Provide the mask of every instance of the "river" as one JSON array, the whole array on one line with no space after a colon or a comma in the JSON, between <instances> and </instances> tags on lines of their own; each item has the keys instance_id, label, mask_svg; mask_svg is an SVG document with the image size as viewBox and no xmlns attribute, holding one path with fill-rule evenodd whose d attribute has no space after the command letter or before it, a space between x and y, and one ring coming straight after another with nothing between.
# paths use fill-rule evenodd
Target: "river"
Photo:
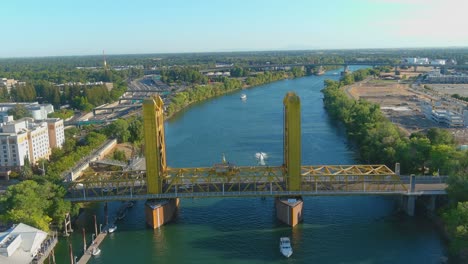
<instances>
[{"instance_id":1,"label":"river","mask_svg":"<svg viewBox=\"0 0 468 264\"><path fill-rule=\"evenodd\" d=\"M358 197L304 197L304 222L292 229L276 221L273 198L182 199L180 209L174 221L156 230L147 229L144 218L144 201L137 202L125 219L117 223L119 230L108 236L101 246L101 255L94 257L90 263L204 263L347 263L439 263L446 250L441 238L433 226L423 217L407 217L397 213L396 200L392 197L362 196ZM331 71L322 76L311 76L290 80L285 80L234 93L199 103L180 113L166 123L167 162L170 167L197 167L210 166L220 162L224 153L227 160L238 165L257 165L256 153L266 153L265 163L271 165L282 165L283 98L287 91L294 91L301 97L302 123L302 164L354 164L354 152L350 147L343 132L330 121L323 107L321 90L325 79L339 79L338 71ZM77 231L69 238L62 238L56 250L58 263L68 263L68 241L72 241L75 256L83 253L81 226L85 226L88 233L93 229L92 214L97 213L99 222L103 221L103 204L93 204L82 214L75 227ZM279 253L278 245L281 236L291 236L294 253L288 260ZM121 203L110 203L110 212L116 212ZM239 100L241 92L247 95L246 101Z\"/></svg>"}]
</instances>

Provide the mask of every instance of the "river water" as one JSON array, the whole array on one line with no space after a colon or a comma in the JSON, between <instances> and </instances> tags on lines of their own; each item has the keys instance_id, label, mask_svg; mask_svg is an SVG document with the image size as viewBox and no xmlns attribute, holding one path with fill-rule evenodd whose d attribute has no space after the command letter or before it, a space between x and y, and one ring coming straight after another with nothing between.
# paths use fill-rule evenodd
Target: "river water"
<instances>
[{"instance_id":1,"label":"river water","mask_svg":"<svg viewBox=\"0 0 468 264\"><path fill-rule=\"evenodd\" d=\"M394 197L361 196L357 197L304 197L304 222L292 229L276 221L273 198L182 199L180 209L174 221L156 230L147 229L144 218L144 202L140 201L130 210L125 219L117 223L119 230L108 236L101 246L102 253L89 263L204 263L347 263L439 263L446 250L440 236L429 222L423 217L407 217L398 213ZM280 165L282 161L283 106L282 101L287 91L294 91L301 97L302 123L302 164L354 164L354 153L348 144L344 133L330 121L323 107L321 90L325 79L339 79L338 71L331 71L322 76L312 76L290 80L285 80L230 94L195 105L177 115L166 124L167 162L170 167L204 167L219 163L223 153L227 160L238 165L259 165L258 153L265 153L264 163L268 165ZM68 242L72 241L74 254L79 256L83 251L80 227L86 226L88 243L93 229L92 215L97 213L99 222L103 222L103 204L92 204L81 216L75 228L76 232L69 238L63 238L57 247L56 253L58 263L68 263ZM278 252L279 239L283 236L291 236L294 253L288 260ZM115 213L121 203L109 204L110 211ZM246 101L239 100L241 92L247 95Z\"/></svg>"}]
</instances>

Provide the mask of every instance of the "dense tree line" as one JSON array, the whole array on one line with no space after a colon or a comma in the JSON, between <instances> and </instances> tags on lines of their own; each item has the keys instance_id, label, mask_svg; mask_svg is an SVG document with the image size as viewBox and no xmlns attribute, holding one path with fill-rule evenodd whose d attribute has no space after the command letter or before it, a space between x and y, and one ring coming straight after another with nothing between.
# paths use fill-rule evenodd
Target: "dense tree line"
<instances>
[{"instance_id":1,"label":"dense tree line","mask_svg":"<svg viewBox=\"0 0 468 264\"><path fill-rule=\"evenodd\" d=\"M381 113L378 105L362 100L356 101L347 97L342 88L346 84L352 83L356 79L363 79L374 73L370 70L360 70L349 77L347 76L340 82L326 80L326 86L323 90L325 107L331 117L342 122L346 128L348 136L359 146L360 159L368 163L382 163L392 167L396 161L401 163L402 173L429 174L438 174L449 175L447 191L450 199L450 204L442 212L442 217L451 238L450 249L451 253L458 255L468 247L468 151L457 150L453 137L447 130L432 128L425 133L414 133L407 137L393 124L388 121Z\"/></svg>"},{"instance_id":2,"label":"dense tree line","mask_svg":"<svg viewBox=\"0 0 468 264\"><path fill-rule=\"evenodd\" d=\"M170 116L174 113L193 103L224 94L241 88L245 86L254 86L264 84L291 77L295 77L295 74L291 72L282 72L284 71L272 72L267 71L254 75L256 76L251 76L245 79L245 85L242 80L223 77L220 83L215 83L207 85L197 85L183 92L178 93L171 99L171 103L166 107L166 114ZM302 71L301 74L297 73L300 77L304 74Z\"/></svg>"},{"instance_id":3,"label":"dense tree line","mask_svg":"<svg viewBox=\"0 0 468 264\"><path fill-rule=\"evenodd\" d=\"M100 146L106 140L106 136L93 131L87 134L81 142L77 142L75 138L79 131L76 129L66 130L66 141L62 149L54 148L49 161L44 160L39 163L44 164L45 172L41 171L36 168L36 173L12 173L12 178L19 174L23 177L21 182L15 185L9 186L4 197L0 197L0 222L5 224L10 223L18 223L22 222L48 232L52 224L61 227L66 213L76 213L78 209L69 202L63 199L66 192L61 174L74 166L80 159L89 155L92 151Z\"/></svg>"},{"instance_id":4,"label":"dense tree line","mask_svg":"<svg viewBox=\"0 0 468 264\"><path fill-rule=\"evenodd\" d=\"M354 78L361 80L374 73L374 70L367 69L358 71L351 75L346 76L341 82L327 80L325 89L323 89L325 107L332 118L339 120L345 125L348 135L359 147L359 152L361 160L368 163L383 163L392 168L396 162L400 162L402 172L408 174L435 174L439 173L445 175L451 174L461 169L461 165L464 159L463 152L457 151L451 134L445 130L434 128L430 129L427 134L415 133L408 137L395 125L390 122L382 115L379 105L363 100L356 101L349 98L341 88L346 84L354 83Z\"/></svg>"},{"instance_id":5,"label":"dense tree line","mask_svg":"<svg viewBox=\"0 0 468 264\"><path fill-rule=\"evenodd\" d=\"M116 138L119 143L128 142L136 144L141 143L143 139L143 122L142 117L133 117L129 119L118 119L110 124L105 128L103 132L110 138Z\"/></svg>"},{"instance_id":6,"label":"dense tree line","mask_svg":"<svg viewBox=\"0 0 468 264\"><path fill-rule=\"evenodd\" d=\"M172 67L168 69L161 69L161 81L167 83L179 83L200 84L208 84L208 78L200 73L197 69L189 67Z\"/></svg>"},{"instance_id":7,"label":"dense tree line","mask_svg":"<svg viewBox=\"0 0 468 264\"><path fill-rule=\"evenodd\" d=\"M462 96L461 96L458 94L453 94L451 97L461 100L468 102L468 97Z\"/></svg>"}]
</instances>

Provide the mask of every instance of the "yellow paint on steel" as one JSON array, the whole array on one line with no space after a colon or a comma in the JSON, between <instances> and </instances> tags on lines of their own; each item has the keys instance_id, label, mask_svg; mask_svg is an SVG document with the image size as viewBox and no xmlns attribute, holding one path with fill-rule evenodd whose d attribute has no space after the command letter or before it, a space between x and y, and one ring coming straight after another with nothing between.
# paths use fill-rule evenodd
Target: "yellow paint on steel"
<instances>
[{"instance_id":1,"label":"yellow paint on steel","mask_svg":"<svg viewBox=\"0 0 468 264\"><path fill-rule=\"evenodd\" d=\"M406 186L394 172L384 165L329 165L301 166L301 134L300 99L294 92L288 92L284 99L284 164L280 167L253 167L217 166L205 168L166 168L166 161L163 110L163 100L159 97L144 99L143 107L146 166L146 178L140 171L115 173L95 175L80 182L71 184L71 188L80 191L85 190L96 195L103 195L118 194L132 194L141 193L146 185L148 194L156 194L180 192L224 192L275 191L337 191L357 191L361 192L407 190Z\"/></svg>"},{"instance_id":2,"label":"yellow paint on steel","mask_svg":"<svg viewBox=\"0 0 468 264\"><path fill-rule=\"evenodd\" d=\"M287 180L286 182L288 191L299 191L301 183L301 126L300 103L299 97L293 92L288 92L283 100L284 108L284 165L286 170Z\"/></svg>"},{"instance_id":3,"label":"yellow paint on steel","mask_svg":"<svg viewBox=\"0 0 468 264\"><path fill-rule=\"evenodd\" d=\"M158 96L145 99L143 102L144 132L145 142L146 171L147 175L147 189L149 194L155 194L162 193L162 175L166 169L166 162L165 143L164 128L163 105L163 100Z\"/></svg>"}]
</instances>

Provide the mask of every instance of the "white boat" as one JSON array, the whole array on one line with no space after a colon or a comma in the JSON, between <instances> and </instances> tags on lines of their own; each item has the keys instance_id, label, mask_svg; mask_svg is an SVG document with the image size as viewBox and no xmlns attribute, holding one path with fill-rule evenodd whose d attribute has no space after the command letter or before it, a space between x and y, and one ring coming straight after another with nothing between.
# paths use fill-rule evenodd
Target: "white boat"
<instances>
[{"instance_id":1,"label":"white boat","mask_svg":"<svg viewBox=\"0 0 468 264\"><path fill-rule=\"evenodd\" d=\"M290 241L289 237L281 237L280 240L280 251L285 257L289 258L293 253L293 252Z\"/></svg>"},{"instance_id":2,"label":"white boat","mask_svg":"<svg viewBox=\"0 0 468 264\"><path fill-rule=\"evenodd\" d=\"M115 225L111 225L110 227L109 225L108 232L108 233L112 233L116 231L117 230L117 226Z\"/></svg>"},{"instance_id":3,"label":"white boat","mask_svg":"<svg viewBox=\"0 0 468 264\"><path fill-rule=\"evenodd\" d=\"M248 98L247 97L246 94L241 94L240 99L244 100Z\"/></svg>"},{"instance_id":4,"label":"white boat","mask_svg":"<svg viewBox=\"0 0 468 264\"><path fill-rule=\"evenodd\" d=\"M98 247L94 247L91 253L92 253L93 256L99 255L101 252L101 251Z\"/></svg>"}]
</instances>

